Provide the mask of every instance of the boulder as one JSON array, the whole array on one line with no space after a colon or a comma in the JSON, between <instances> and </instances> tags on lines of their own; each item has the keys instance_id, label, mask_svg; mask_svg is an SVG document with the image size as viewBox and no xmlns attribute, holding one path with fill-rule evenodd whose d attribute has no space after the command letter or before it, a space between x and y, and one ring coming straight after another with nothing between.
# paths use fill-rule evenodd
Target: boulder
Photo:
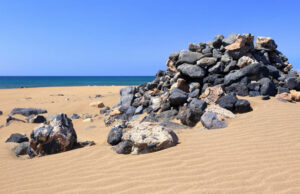
<instances>
[{"instance_id":1,"label":"boulder","mask_svg":"<svg viewBox=\"0 0 300 194\"><path fill-rule=\"evenodd\" d=\"M210 66L216 64L217 60L216 58L212 57L205 57L203 58L198 61L197 60L197 65L204 67L206 66Z\"/></svg>"},{"instance_id":2,"label":"boulder","mask_svg":"<svg viewBox=\"0 0 300 194\"><path fill-rule=\"evenodd\" d=\"M143 110L143 105L140 105L140 106L136 108L135 113L136 114L142 114Z\"/></svg>"},{"instance_id":3,"label":"boulder","mask_svg":"<svg viewBox=\"0 0 300 194\"><path fill-rule=\"evenodd\" d=\"M205 112L209 112L217 114L218 118L227 118L231 119L236 117L232 112L228 110L217 105L209 105L205 110Z\"/></svg>"},{"instance_id":4,"label":"boulder","mask_svg":"<svg viewBox=\"0 0 300 194\"><path fill-rule=\"evenodd\" d=\"M287 88L291 90L296 89L299 84L299 83L296 77L289 77L285 80L285 84Z\"/></svg>"},{"instance_id":5,"label":"boulder","mask_svg":"<svg viewBox=\"0 0 300 194\"><path fill-rule=\"evenodd\" d=\"M229 45L234 43L237 39L238 38L238 34L234 33L233 33L229 35L223 39L223 44L225 45Z\"/></svg>"},{"instance_id":6,"label":"boulder","mask_svg":"<svg viewBox=\"0 0 300 194\"><path fill-rule=\"evenodd\" d=\"M27 154L30 149L30 144L27 140L26 142L23 142L14 147L12 150L15 154L17 156L23 155Z\"/></svg>"},{"instance_id":7,"label":"boulder","mask_svg":"<svg viewBox=\"0 0 300 194\"><path fill-rule=\"evenodd\" d=\"M43 109L31 108L14 108L9 115L11 115L9 116L19 114L25 116L35 115L47 113L47 110Z\"/></svg>"},{"instance_id":8,"label":"boulder","mask_svg":"<svg viewBox=\"0 0 300 194\"><path fill-rule=\"evenodd\" d=\"M222 121L218 118L217 114L209 112L207 112L203 114L201 118L201 122L204 127L208 129L213 129L226 128L227 126L226 122Z\"/></svg>"},{"instance_id":9,"label":"boulder","mask_svg":"<svg viewBox=\"0 0 300 194\"><path fill-rule=\"evenodd\" d=\"M264 95L275 96L277 92L275 84L268 78L266 77L267 78L263 78L259 80L259 82L261 86L260 91L261 95Z\"/></svg>"},{"instance_id":10,"label":"boulder","mask_svg":"<svg viewBox=\"0 0 300 194\"><path fill-rule=\"evenodd\" d=\"M205 76L205 72L204 69L198 66L194 65L186 64L187 63L180 65L178 68L178 69L182 74L190 77L191 78L203 78Z\"/></svg>"},{"instance_id":11,"label":"boulder","mask_svg":"<svg viewBox=\"0 0 300 194\"><path fill-rule=\"evenodd\" d=\"M196 62L197 61L203 57L203 54L195 52L194 52L183 50L184 51L180 51L177 63L178 64L186 63L191 64L195 64Z\"/></svg>"},{"instance_id":12,"label":"boulder","mask_svg":"<svg viewBox=\"0 0 300 194\"><path fill-rule=\"evenodd\" d=\"M238 100L236 96L232 95L225 95L227 96L223 96L217 101L217 105L218 104L223 108L224 108L233 112L235 108L235 104L237 101Z\"/></svg>"},{"instance_id":13,"label":"boulder","mask_svg":"<svg viewBox=\"0 0 300 194\"><path fill-rule=\"evenodd\" d=\"M17 143L28 142L29 140L27 136L25 135L24 135L17 133L13 133L15 134L11 134L9 138L5 141L6 143L9 142L13 142Z\"/></svg>"},{"instance_id":14,"label":"boulder","mask_svg":"<svg viewBox=\"0 0 300 194\"><path fill-rule=\"evenodd\" d=\"M171 95L169 97L170 105L173 106L177 106L181 105L185 103L188 97L187 93L177 88L173 88L171 92Z\"/></svg>"},{"instance_id":15,"label":"boulder","mask_svg":"<svg viewBox=\"0 0 300 194\"><path fill-rule=\"evenodd\" d=\"M173 61L169 59L166 64L169 70L174 72L178 72L178 71L175 65L174 61Z\"/></svg>"},{"instance_id":16,"label":"boulder","mask_svg":"<svg viewBox=\"0 0 300 194\"><path fill-rule=\"evenodd\" d=\"M270 98L270 96L266 95L264 96L262 96L261 99L264 100L269 100Z\"/></svg>"},{"instance_id":17,"label":"boulder","mask_svg":"<svg viewBox=\"0 0 300 194\"><path fill-rule=\"evenodd\" d=\"M132 104L134 97L135 91L136 93L136 88L132 86L128 86L130 87L123 88L120 90L121 100L121 106L125 108L128 108Z\"/></svg>"},{"instance_id":18,"label":"boulder","mask_svg":"<svg viewBox=\"0 0 300 194\"><path fill-rule=\"evenodd\" d=\"M226 93L231 93L233 92L240 96L247 96L248 94L248 89L247 85L246 85L242 83L234 83L229 86L225 88Z\"/></svg>"},{"instance_id":19,"label":"boulder","mask_svg":"<svg viewBox=\"0 0 300 194\"><path fill-rule=\"evenodd\" d=\"M275 50L277 47L276 43L275 42L272 38L268 37L259 37L261 36L257 37L256 45L257 49Z\"/></svg>"},{"instance_id":20,"label":"boulder","mask_svg":"<svg viewBox=\"0 0 300 194\"><path fill-rule=\"evenodd\" d=\"M219 98L224 94L224 92L221 86L222 85L217 85L215 86L206 88L204 92L204 93L201 94L200 98L204 100L205 102L209 104L214 103L216 103Z\"/></svg>"},{"instance_id":21,"label":"boulder","mask_svg":"<svg viewBox=\"0 0 300 194\"><path fill-rule=\"evenodd\" d=\"M120 143L123 135L123 129L119 126L114 126L110 131L108 135L107 142L108 144L112 145L116 145Z\"/></svg>"},{"instance_id":22,"label":"boulder","mask_svg":"<svg viewBox=\"0 0 300 194\"><path fill-rule=\"evenodd\" d=\"M179 116L178 116L182 124L192 127L196 125L199 121L207 106L207 104L205 101L197 99L193 99L188 106L188 108L184 108L180 113Z\"/></svg>"},{"instance_id":23,"label":"boulder","mask_svg":"<svg viewBox=\"0 0 300 194\"><path fill-rule=\"evenodd\" d=\"M40 126L33 130L30 136L30 150L28 154L32 157L34 156L52 154L67 151L73 149L77 144L77 135L73 126L72 120L68 118L66 114L61 113L56 115L56 117L52 120L51 120L49 124L41 124Z\"/></svg>"},{"instance_id":24,"label":"boulder","mask_svg":"<svg viewBox=\"0 0 300 194\"><path fill-rule=\"evenodd\" d=\"M175 87L179 89L184 91L185 92L189 92L189 85L185 82L187 81L181 78L178 78L176 83L175 83L171 86L171 90L172 89Z\"/></svg>"},{"instance_id":25,"label":"boulder","mask_svg":"<svg viewBox=\"0 0 300 194\"><path fill-rule=\"evenodd\" d=\"M231 44L225 47L226 50L235 50L240 49L244 47L247 41L246 37L241 35L237 35L236 38L236 40Z\"/></svg>"},{"instance_id":26,"label":"boulder","mask_svg":"<svg viewBox=\"0 0 300 194\"><path fill-rule=\"evenodd\" d=\"M91 107L104 108L105 106L103 102L101 101L96 101L98 102L94 102L90 103L90 105Z\"/></svg>"},{"instance_id":27,"label":"boulder","mask_svg":"<svg viewBox=\"0 0 300 194\"><path fill-rule=\"evenodd\" d=\"M162 126L161 126L157 123L144 122L142 123L137 123L133 124L133 127L129 129L123 134L122 141L131 141L132 143L132 154L140 154L152 152L157 151L168 148L174 146L178 143L178 138L176 134L171 130Z\"/></svg>"},{"instance_id":28,"label":"boulder","mask_svg":"<svg viewBox=\"0 0 300 194\"><path fill-rule=\"evenodd\" d=\"M250 105L249 101L248 101L244 99L238 99L236 103L235 104L235 113L244 113L252 111L251 105Z\"/></svg>"},{"instance_id":29,"label":"boulder","mask_svg":"<svg viewBox=\"0 0 300 194\"><path fill-rule=\"evenodd\" d=\"M120 142L116 145L111 148L117 153L120 154L130 154L132 151L133 144L132 143L130 140L127 140Z\"/></svg>"}]
</instances>

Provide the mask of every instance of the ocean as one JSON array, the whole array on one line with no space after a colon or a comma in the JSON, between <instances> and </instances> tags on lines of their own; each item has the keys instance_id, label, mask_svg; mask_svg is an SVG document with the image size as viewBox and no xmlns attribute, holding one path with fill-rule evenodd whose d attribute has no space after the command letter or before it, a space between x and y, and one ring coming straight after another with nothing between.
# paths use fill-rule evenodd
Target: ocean
<instances>
[{"instance_id":1,"label":"ocean","mask_svg":"<svg viewBox=\"0 0 300 194\"><path fill-rule=\"evenodd\" d=\"M24 88L44 87L67 86L89 86L87 85L96 86L101 86L124 85L138 85L143 83L150 82L154 80L154 76L0 76L0 89L17 88L26 87Z\"/></svg>"}]
</instances>

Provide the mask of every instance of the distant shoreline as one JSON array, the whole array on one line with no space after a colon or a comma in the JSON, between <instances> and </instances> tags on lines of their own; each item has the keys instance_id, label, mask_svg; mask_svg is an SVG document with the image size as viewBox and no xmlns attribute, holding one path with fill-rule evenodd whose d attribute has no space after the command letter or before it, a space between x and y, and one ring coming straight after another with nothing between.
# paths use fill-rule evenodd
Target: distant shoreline
<instances>
[{"instance_id":1,"label":"distant shoreline","mask_svg":"<svg viewBox=\"0 0 300 194\"><path fill-rule=\"evenodd\" d=\"M143 83L150 82L154 79L154 76L0 76L0 89L6 89L29 88L53 87L88 86L118 86L139 85Z\"/></svg>"}]
</instances>

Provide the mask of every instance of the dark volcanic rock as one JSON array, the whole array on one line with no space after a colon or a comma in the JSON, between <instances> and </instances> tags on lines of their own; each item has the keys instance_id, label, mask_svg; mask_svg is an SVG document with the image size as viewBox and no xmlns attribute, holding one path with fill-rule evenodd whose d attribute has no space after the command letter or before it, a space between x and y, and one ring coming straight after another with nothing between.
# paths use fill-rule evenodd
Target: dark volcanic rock
<instances>
[{"instance_id":1,"label":"dark volcanic rock","mask_svg":"<svg viewBox=\"0 0 300 194\"><path fill-rule=\"evenodd\" d=\"M192 78L203 78L205 75L205 71L201 67L194 65L187 64L183 64L179 66L178 69L181 73Z\"/></svg>"},{"instance_id":2,"label":"dark volcanic rock","mask_svg":"<svg viewBox=\"0 0 300 194\"><path fill-rule=\"evenodd\" d=\"M79 119L80 117L78 114L74 113L73 113L71 117L73 119Z\"/></svg>"},{"instance_id":3,"label":"dark volcanic rock","mask_svg":"<svg viewBox=\"0 0 300 194\"><path fill-rule=\"evenodd\" d=\"M186 63L191 64L195 64L196 62L197 61L203 57L203 54L195 52L187 51L181 51L179 54L178 60L177 63L178 64Z\"/></svg>"},{"instance_id":4,"label":"dark volcanic rock","mask_svg":"<svg viewBox=\"0 0 300 194\"><path fill-rule=\"evenodd\" d=\"M268 78L261 78L263 79L259 80L259 82L261 85L260 91L261 95L264 95L275 96L277 92L275 84Z\"/></svg>"},{"instance_id":5,"label":"dark volcanic rock","mask_svg":"<svg viewBox=\"0 0 300 194\"><path fill-rule=\"evenodd\" d=\"M25 116L35 115L47 113L47 110L43 109L31 108L14 108L9 115L13 115L18 114Z\"/></svg>"},{"instance_id":6,"label":"dark volcanic rock","mask_svg":"<svg viewBox=\"0 0 300 194\"><path fill-rule=\"evenodd\" d=\"M235 104L235 112L238 113L244 113L252 111L252 109L250 105L249 101L243 99L239 99Z\"/></svg>"},{"instance_id":7,"label":"dark volcanic rock","mask_svg":"<svg viewBox=\"0 0 300 194\"><path fill-rule=\"evenodd\" d=\"M171 92L171 96L170 94L169 99L171 106L177 106L181 105L185 103L188 97L187 93L177 88L173 88Z\"/></svg>"},{"instance_id":8,"label":"dark volcanic rock","mask_svg":"<svg viewBox=\"0 0 300 194\"><path fill-rule=\"evenodd\" d=\"M245 84L239 83L234 83L229 86L225 88L225 91L228 93L235 92L237 95L242 96L247 96L248 94L248 88Z\"/></svg>"},{"instance_id":9,"label":"dark volcanic rock","mask_svg":"<svg viewBox=\"0 0 300 194\"><path fill-rule=\"evenodd\" d=\"M115 146L112 148L116 153L121 154L129 154L131 153L133 144L132 143L130 140L125 140L127 141L123 141L119 143Z\"/></svg>"},{"instance_id":10,"label":"dark volcanic rock","mask_svg":"<svg viewBox=\"0 0 300 194\"><path fill-rule=\"evenodd\" d=\"M218 104L222 107L231 111L234 111L235 105L235 104L237 101L238 100L236 96L232 95L228 95L226 96L222 96L219 100L218 98L217 104Z\"/></svg>"},{"instance_id":11,"label":"dark volcanic rock","mask_svg":"<svg viewBox=\"0 0 300 194\"><path fill-rule=\"evenodd\" d=\"M122 137L123 133L123 129L122 128L117 126L118 127L113 127L110 131L108 135L107 142L111 145L116 145L120 142L121 142Z\"/></svg>"},{"instance_id":12,"label":"dark volcanic rock","mask_svg":"<svg viewBox=\"0 0 300 194\"><path fill-rule=\"evenodd\" d=\"M26 120L28 123L45 123L47 121L45 117L41 115L31 115L27 117Z\"/></svg>"},{"instance_id":13,"label":"dark volcanic rock","mask_svg":"<svg viewBox=\"0 0 300 194\"><path fill-rule=\"evenodd\" d=\"M24 135L17 133L13 133L15 134L11 134L9 138L5 141L6 143L9 142L13 142L17 143L28 142L29 140L27 136L25 135Z\"/></svg>"},{"instance_id":14,"label":"dark volcanic rock","mask_svg":"<svg viewBox=\"0 0 300 194\"><path fill-rule=\"evenodd\" d=\"M135 95L136 88L132 86L124 88L123 87L120 91L121 97L121 106L125 108L125 109L129 107L130 105L131 107L131 104L134 98L134 93Z\"/></svg>"},{"instance_id":15,"label":"dark volcanic rock","mask_svg":"<svg viewBox=\"0 0 300 194\"><path fill-rule=\"evenodd\" d=\"M49 124L43 124L32 131L31 135L30 146L30 152L28 153L31 157L39 155L53 154L70 150L74 148L77 144L77 135L73 126L72 120L68 118L66 114L60 113L55 116L53 120L51 120Z\"/></svg>"}]
</instances>

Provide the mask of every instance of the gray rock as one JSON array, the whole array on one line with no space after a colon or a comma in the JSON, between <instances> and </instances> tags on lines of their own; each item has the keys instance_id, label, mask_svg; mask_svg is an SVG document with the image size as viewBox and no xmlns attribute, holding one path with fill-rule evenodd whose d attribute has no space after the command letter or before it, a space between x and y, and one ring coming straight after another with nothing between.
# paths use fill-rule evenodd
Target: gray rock
<instances>
[{"instance_id":1,"label":"gray rock","mask_svg":"<svg viewBox=\"0 0 300 194\"><path fill-rule=\"evenodd\" d=\"M177 106L181 105L185 103L188 97L187 93L186 93L183 91L177 88L173 88L171 92L171 96L170 94L169 99L171 106Z\"/></svg>"},{"instance_id":2,"label":"gray rock","mask_svg":"<svg viewBox=\"0 0 300 194\"><path fill-rule=\"evenodd\" d=\"M79 119L80 117L78 114L74 113L73 113L71 117L73 119Z\"/></svg>"},{"instance_id":3,"label":"gray rock","mask_svg":"<svg viewBox=\"0 0 300 194\"><path fill-rule=\"evenodd\" d=\"M191 129L191 127L185 125L181 125L181 124L169 121L164 121L159 124L159 125L164 127L169 128L173 130L186 129Z\"/></svg>"},{"instance_id":4,"label":"gray rock","mask_svg":"<svg viewBox=\"0 0 300 194\"><path fill-rule=\"evenodd\" d=\"M13 148L12 151L17 155L15 156L23 155L27 154L27 153L30 149L30 143L28 142L23 142Z\"/></svg>"},{"instance_id":5,"label":"gray rock","mask_svg":"<svg viewBox=\"0 0 300 194\"><path fill-rule=\"evenodd\" d=\"M132 104L134 97L135 91L136 93L136 88L132 86L124 88L123 87L120 91L121 97L121 106L125 108L128 108Z\"/></svg>"},{"instance_id":6,"label":"gray rock","mask_svg":"<svg viewBox=\"0 0 300 194\"><path fill-rule=\"evenodd\" d=\"M174 109L170 110L164 111L160 113L157 116L156 114L156 118L158 122L171 120L176 118L176 116L178 113L178 111Z\"/></svg>"},{"instance_id":7,"label":"gray rock","mask_svg":"<svg viewBox=\"0 0 300 194\"><path fill-rule=\"evenodd\" d=\"M229 35L223 39L223 44L226 45L224 46L229 45L235 42L238 36L238 34L234 33L233 33Z\"/></svg>"},{"instance_id":8,"label":"gray rock","mask_svg":"<svg viewBox=\"0 0 300 194\"><path fill-rule=\"evenodd\" d=\"M187 64L183 64L179 66L178 69L181 73L192 78L202 78L205 76L205 72L204 69L198 66L194 65Z\"/></svg>"},{"instance_id":9,"label":"gray rock","mask_svg":"<svg viewBox=\"0 0 300 194\"><path fill-rule=\"evenodd\" d=\"M227 73L237 68L237 62L235 60L231 60L233 61L230 61L228 65L226 65L226 67L224 69L224 73Z\"/></svg>"},{"instance_id":10,"label":"gray rock","mask_svg":"<svg viewBox=\"0 0 300 194\"><path fill-rule=\"evenodd\" d=\"M256 91L249 91L249 96L252 97L260 96L260 92Z\"/></svg>"},{"instance_id":11,"label":"gray rock","mask_svg":"<svg viewBox=\"0 0 300 194\"><path fill-rule=\"evenodd\" d=\"M218 104L223 108L224 108L233 112L235 108L235 104L237 101L238 100L236 96L232 95L225 95L227 96L222 96L222 97L218 99L217 104Z\"/></svg>"},{"instance_id":12,"label":"gray rock","mask_svg":"<svg viewBox=\"0 0 300 194\"><path fill-rule=\"evenodd\" d=\"M265 95L274 96L277 94L277 90L275 84L268 78L261 78L263 79L259 80L259 82L261 85L260 91L261 95Z\"/></svg>"},{"instance_id":13,"label":"gray rock","mask_svg":"<svg viewBox=\"0 0 300 194\"><path fill-rule=\"evenodd\" d=\"M286 93L284 92L289 93L290 92L288 88L280 87L281 86L277 87L277 93L279 94L282 93Z\"/></svg>"},{"instance_id":14,"label":"gray rock","mask_svg":"<svg viewBox=\"0 0 300 194\"><path fill-rule=\"evenodd\" d=\"M218 74L223 72L225 67L224 63L222 62L217 62L216 65L212 66L213 67L209 68L208 72L214 74Z\"/></svg>"},{"instance_id":15,"label":"gray rock","mask_svg":"<svg viewBox=\"0 0 300 194\"><path fill-rule=\"evenodd\" d=\"M13 142L17 143L28 142L29 140L27 136L25 135L24 135L17 133L13 133L15 134L11 134L9 138L5 141L6 143L9 142Z\"/></svg>"},{"instance_id":16,"label":"gray rock","mask_svg":"<svg viewBox=\"0 0 300 194\"><path fill-rule=\"evenodd\" d=\"M9 116L6 120L6 126L10 126L9 125L12 121L16 121L25 123L25 121L11 116Z\"/></svg>"},{"instance_id":17,"label":"gray rock","mask_svg":"<svg viewBox=\"0 0 300 194\"><path fill-rule=\"evenodd\" d=\"M251 105L250 105L249 101L242 99L238 99L236 103L235 104L235 113L244 113L252 111Z\"/></svg>"},{"instance_id":18,"label":"gray rock","mask_svg":"<svg viewBox=\"0 0 300 194\"><path fill-rule=\"evenodd\" d=\"M270 96L266 95L264 97L263 95L261 99L264 100L269 100L270 98Z\"/></svg>"},{"instance_id":19,"label":"gray rock","mask_svg":"<svg viewBox=\"0 0 300 194\"><path fill-rule=\"evenodd\" d=\"M188 47L189 51L194 52L198 52L196 51L200 52L201 51L200 46L194 43L191 43L191 45L190 43Z\"/></svg>"},{"instance_id":20,"label":"gray rock","mask_svg":"<svg viewBox=\"0 0 300 194\"><path fill-rule=\"evenodd\" d=\"M240 96L247 96L248 94L248 89L247 85L246 85L242 83L234 83L229 86L225 88L225 90L228 94L229 93L233 92Z\"/></svg>"},{"instance_id":21,"label":"gray rock","mask_svg":"<svg viewBox=\"0 0 300 194\"><path fill-rule=\"evenodd\" d=\"M130 140L126 140L124 141L123 141L117 144L116 146L112 147L112 148L116 153L121 154L130 154L132 150L133 145L131 141Z\"/></svg>"},{"instance_id":22,"label":"gray rock","mask_svg":"<svg viewBox=\"0 0 300 194\"><path fill-rule=\"evenodd\" d=\"M184 51L180 51L177 63L178 64L186 63L191 64L195 64L196 62L197 61L203 57L204 56L200 53L188 51L182 50Z\"/></svg>"},{"instance_id":23,"label":"gray rock","mask_svg":"<svg viewBox=\"0 0 300 194\"><path fill-rule=\"evenodd\" d=\"M111 145L116 145L121 142L121 141L123 134L123 129L120 127L116 126L114 127L110 130L110 131L108 135L107 142L108 143Z\"/></svg>"},{"instance_id":24,"label":"gray rock","mask_svg":"<svg viewBox=\"0 0 300 194\"><path fill-rule=\"evenodd\" d=\"M288 77L285 81L286 87L290 89L290 90L295 89L296 89L299 83L296 77Z\"/></svg>"},{"instance_id":25,"label":"gray rock","mask_svg":"<svg viewBox=\"0 0 300 194\"><path fill-rule=\"evenodd\" d=\"M207 112L203 114L201 118L201 122L205 128L209 129L213 129L226 128L227 126L226 122L222 121L218 119L217 114L209 112Z\"/></svg>"},{"instance_id":26,"label":"gray rock","mask_svg":"<svg viewBox=\"0 0 300 194\"><path fill-rule=\"evenodd\" d=\"M89 126L85 128L85 130L89 130L97 127L95 126Z\"/></svg>"},{"instance_id":27,"label":"gray rock","mask_svg":"<svg viewBox=\"0 0 300 194\"><path fill-rule=\"evenodd\" d=\"M47 110L43 109L31 108L14 108L9 115L13 115L18 114L25 116L35 115L47 113Z\"/></svg>"},{"instance_id":28,"label":"gray rock","mask_svg":"<svg viewBox=\"0 0 300 194\"><path fill-rule=\"evenodd\" d=\"M162 99L159 97L152 97L151 100L151 105L152 105L151 107L155 113L156 112L161 108Z\"/></svg>"}]
</instances>

